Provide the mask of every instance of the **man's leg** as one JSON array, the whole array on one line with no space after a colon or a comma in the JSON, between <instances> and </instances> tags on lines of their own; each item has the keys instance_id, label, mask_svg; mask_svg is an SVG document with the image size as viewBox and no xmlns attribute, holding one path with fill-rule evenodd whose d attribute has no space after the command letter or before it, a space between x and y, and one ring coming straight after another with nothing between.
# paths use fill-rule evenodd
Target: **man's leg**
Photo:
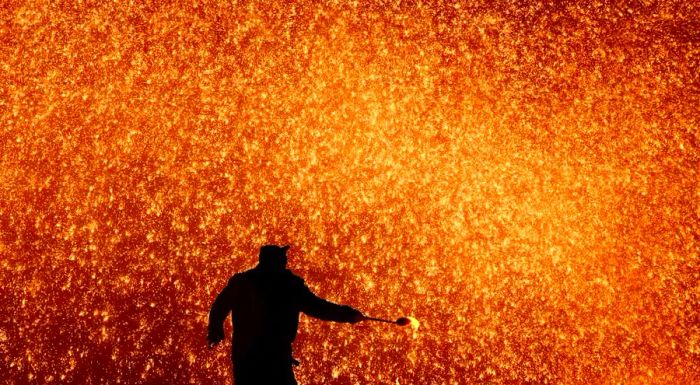
<instances>
[{"instance_id":1,"label":"man's leg","mask_svg":"<svg viewBox=\"0 0 700 385\"><path fill-rule=\"evenodd\" d=\"M233 362L233 381L234 385L258 385L262 384L271 385L298 385L294 375L292 366L287 363L267 362L240 362L240 359L238 363Z\"/></svg>"}]
</instances>

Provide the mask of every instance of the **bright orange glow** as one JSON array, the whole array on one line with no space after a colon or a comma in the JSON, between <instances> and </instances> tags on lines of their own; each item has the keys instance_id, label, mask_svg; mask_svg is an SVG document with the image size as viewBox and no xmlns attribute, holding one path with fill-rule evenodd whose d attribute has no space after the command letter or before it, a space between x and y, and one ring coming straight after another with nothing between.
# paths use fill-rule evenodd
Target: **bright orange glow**
<instances>
[{"instance_id":1,"label":"bright orange glow","mask_svg":"<svg viewBox=\"0 0 700 385\"><path fill-rule=\"evenodd\" d=\"M385 323L329 324L302 316L295 352L299 384L698 384L700 373L700 45L697 1L298 1L3 1L0 16L0 384L229 384L228 342L210 352L205 343L207 308L232 273L254 266L259 245L267 243L291 244L290 265L319 295L392 320L409 313L416 317L411 329Z\"/></svg>"}]
</instances>

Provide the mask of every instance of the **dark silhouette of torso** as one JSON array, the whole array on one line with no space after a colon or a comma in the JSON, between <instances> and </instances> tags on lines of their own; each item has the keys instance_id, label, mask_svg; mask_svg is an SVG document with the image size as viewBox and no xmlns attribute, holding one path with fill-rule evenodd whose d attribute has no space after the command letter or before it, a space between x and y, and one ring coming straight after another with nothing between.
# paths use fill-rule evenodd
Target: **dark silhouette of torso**
<instances>
[{"instance_id":1,"label":"dark silhouette of torso","mask_svg":"<svg viewBox=\"0 0 700 385\"><path fill-rule=\"evenodd\" d=\"M356 322L362 314L351 307L332 303L314 295L305 284L302 278L283 268L273 268L259 265L255 268L234 275L216 299L210 313L209 331L210 341L217 341L223 339L223 323L228 313L232 312L233 332L232 355L235 385L259 384L280 385L296 384L291 366L296 362L292 356L292 344L296 336L300 312L325 320L340 322Z\"/></svg>"}]
</instances>

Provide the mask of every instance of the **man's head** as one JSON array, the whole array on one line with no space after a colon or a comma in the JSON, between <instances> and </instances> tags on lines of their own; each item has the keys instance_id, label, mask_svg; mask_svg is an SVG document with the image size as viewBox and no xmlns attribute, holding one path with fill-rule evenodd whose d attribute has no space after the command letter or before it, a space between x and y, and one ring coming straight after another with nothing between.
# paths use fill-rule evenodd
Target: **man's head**
<instances>
[{"instance_id":1,"label":"man's head","mask_svg":"<svg viewBox=\"0 0 700 385\"><path fill-rule=\"evenodd\" d=\"M260 248L259 259L259 265L266 268L277 269L286 269L287 259L286 253L290 246L288 245L283 246L271 245L265 245Z\"/></svg>"}]
</instances>

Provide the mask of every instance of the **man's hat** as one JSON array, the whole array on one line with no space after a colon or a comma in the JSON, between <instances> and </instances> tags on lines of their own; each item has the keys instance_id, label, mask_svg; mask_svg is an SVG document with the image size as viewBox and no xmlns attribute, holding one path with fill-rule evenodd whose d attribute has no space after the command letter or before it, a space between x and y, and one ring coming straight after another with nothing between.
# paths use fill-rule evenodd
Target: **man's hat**
<instances>
[{"instance_id":1,"label":"man's hat","mask_svg":"<svg viewBox=\"0 0 700 385\"><path fill-rule=\"evenodd\" d=\"M265 245L260 248L259 259L260 263L265 264L277 264L284 261L286 265L286 253L290 246L288 245L283 246L273 245Z\"/></svg>"}]
</instances>

